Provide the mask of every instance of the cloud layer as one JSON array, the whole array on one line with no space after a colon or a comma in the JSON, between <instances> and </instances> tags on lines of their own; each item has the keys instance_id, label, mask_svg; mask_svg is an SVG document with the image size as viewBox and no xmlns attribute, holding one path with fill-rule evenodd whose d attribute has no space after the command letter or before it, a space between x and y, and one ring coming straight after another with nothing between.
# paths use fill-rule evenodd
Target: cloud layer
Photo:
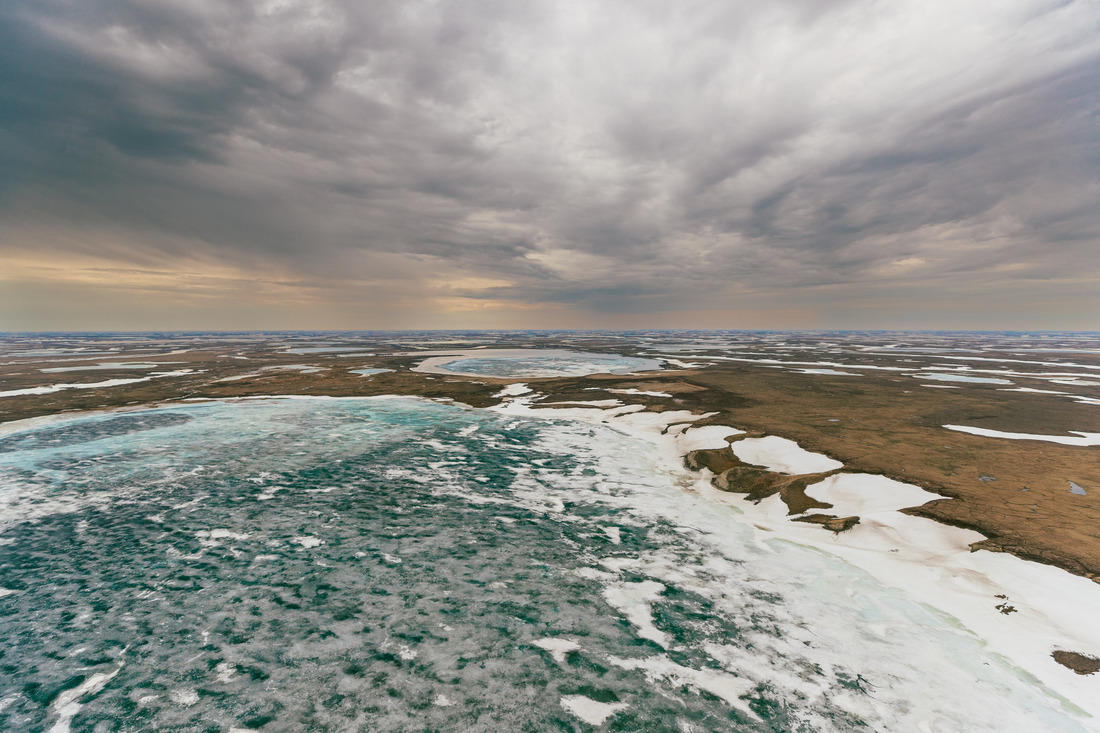
<instances>
[{"instance_id":1,"label":"cloud layer","mask_svg":"<svg viewBox=\"0 0 1100 733\"><path fill-rule=\"evenodd\" d=\"M388 2L282 0L248 3L88 0L0 1L0 254L7 262L0 328L602 326L775 326L1088 328L1100 302L1100 8L1089 0L771 2Z\"/></svg>"}]
</instances>

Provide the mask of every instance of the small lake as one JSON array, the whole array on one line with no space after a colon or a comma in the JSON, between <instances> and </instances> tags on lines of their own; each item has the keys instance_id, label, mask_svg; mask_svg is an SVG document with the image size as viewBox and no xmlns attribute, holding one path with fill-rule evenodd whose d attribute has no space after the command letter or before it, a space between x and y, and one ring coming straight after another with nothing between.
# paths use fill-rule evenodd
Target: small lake
<instances>
[{"instance_id":1,"label":"small lake","mask_svg":"<svg viewBox=\"0 0 1100 733\"><path fill-rule=\"evenodd\" d=\"M660 369L662 363L657 359L630 357L621 355L552 349L485 349L459 352L441 356L434 356L420 363L413 371L442 374L453 374L507 378L530 378L589 375L599 373L621 374Z\"/></svg>"},{"instance_id":2,"label":"small lake","mask_svg":"<svg viewBox=\"0 0 1100 733\"><path fill-rule=\"evenodd\" d=\"M962 374L952 373L920 373L912 376L921 379L940 381L1009 385L1014 383L1005 379L983 377L979 377Z\"/></svg>"}]
</instances>

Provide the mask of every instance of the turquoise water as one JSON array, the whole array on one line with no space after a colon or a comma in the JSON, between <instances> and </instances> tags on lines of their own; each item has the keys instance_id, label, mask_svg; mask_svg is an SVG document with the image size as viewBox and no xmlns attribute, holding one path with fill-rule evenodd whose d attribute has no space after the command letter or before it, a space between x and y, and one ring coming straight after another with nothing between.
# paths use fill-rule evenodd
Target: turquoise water
<instances>
[{"instance_id":1,"label":"turquoise water","mask_svg":"<svg viewBox=\"0 0 1100 733\"><path fill-rule=\"evenodd\" d=\"M620 731L773 731L882 730L981 731L1083 730L1074 717L952 622L828 555L782 542L760 542L732 508L705 503L648 462L649 446L604 426L513 417L409 398L255 400L92 415L50 422L0 436L0 730L73 730L566 731L595 729L591 709L607 715L601 729Z\"/></svg>"}]
</instances>

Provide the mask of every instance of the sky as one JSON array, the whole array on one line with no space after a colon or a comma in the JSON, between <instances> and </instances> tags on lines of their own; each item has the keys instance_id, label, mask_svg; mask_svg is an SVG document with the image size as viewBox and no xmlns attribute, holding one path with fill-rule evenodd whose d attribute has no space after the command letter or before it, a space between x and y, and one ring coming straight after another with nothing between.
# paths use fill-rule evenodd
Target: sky
<instances>
[{"instance_id":1,"label":"sky","mask_svg":"<svg viewBox=\"0 0 1100 733\"><path fill-rule=\"evenodd\" d=\"M0 330L539 328L871 328L1100 330L1100 0L871 0L565 1L183 0L0 0Z\"/></svg>"}]
</instances>

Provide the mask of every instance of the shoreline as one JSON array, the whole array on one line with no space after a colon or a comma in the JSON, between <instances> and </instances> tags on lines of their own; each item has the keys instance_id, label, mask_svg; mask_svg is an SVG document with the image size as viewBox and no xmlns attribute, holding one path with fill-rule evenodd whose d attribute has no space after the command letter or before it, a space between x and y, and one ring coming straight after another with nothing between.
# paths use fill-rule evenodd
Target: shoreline
<instances>
[{"instance_id":1,"label":"shoreline","mask_svg":"<svg viewBox=\"0 0 1100 733\"><path fill-rule=\"evenodd\" d=\"M665 369L629 374L591 374L580 377L473 377L442 372L434 376L413 370L426 354L402 355L376 356L369 363L387 371L363 377L359 364L330 362L308 375L291 370L262 371L263 359L233 365L245 374L202 369L177 380L62 392L59 397L9 397L0 404L0 427L28 418L201 399L231 399L275 395L350 397L391 394L455 400L478 408L499 405L498 389L521 378L538 385L545 397L539 406L558 409L604 396L654 413L690 409L703 424L737 424L750 433L782 437L841 461L847 468L913 484L937 495L932 501L905 509L907 513L983 534L979 547L1060 568L1100 583L1100 543L1094 542L1094 528L1100 524L1100 507L1088 493L1100 485L1100 466L1095 459L1097 448L992 438L945 430L940 411L915 423L910 411L930 409L925 398L908 405L910 390L898 396L888 382L867 393L868 379L862 380L859 394L840 391L843 382L786 374L700 369ZM979 388L973 392L935 390L934 410L946 393L950 410L998 412L1013 405L1005 402L984 406L985 399L1006 394ZM1026 401L1008 416L1034 418L1043 395L1021 394ZM900 401L891 411L866 408L884 398ZM1067 405L1047 404L1043 409L1064 419ZM1084 407L1085 413L1100 426L1094 407ZM469 350L453 349L448 359Z\"/></svg>"},{"instance_id":2,"label":"shoreline","mask_svg":"<svg viewBox=\"0 0 1100 733\"><path fill-rule=\"evenodd\" d=\"M706 415L695 415L691 423L685 422L686 414L640 412L577 406L563 409L531 407L523 394L489 410L511 415L541 418L568 418L604 424L655 445L655 463L688 493L735 508L759 534L759 542L782 541L829 553L886 585L898 589L956 621L1017 668L1061 699L1066 707L1100 719L1100 679L1080 674L1055 657L1058 651L1100 658L1100 641L1082 630L1100 604L1100 585L1066 570L1001 552L970 550L970 545L985 538L974 530L952 527L932 519L905 514L904 500L897 508L870 508L860 523L847 530L835 533L809 523L793 521L778 493L752 503L736 493L719 490L710 483L714 473L705 468L695 473L683 465L688 452L726 447L726 436L745 432L727 425L692 426ZM866 483L893 482L894 495L917 492L932 500L943 498L919 487L878 475L853 473L836 475L860 478ZM861 497L870 506L872 494Z\"/></svg>"},{"instance_id":3,"label":"shoreline","mask_svg":"<svg viewBox=\"0 0 1100 733\"><path fill-rule=\"evenodd\" d=\"M931 425L909 424L898 415L864 408L871 395L851 401L843 391L823 404L820 389L830 396L837 385L812 379L807 385L781 389L793 375L716 371L712 368L666 369L628 374L590 374L579 377L508 377L418 373L416 361L434 352L373 357L371 363L387 371L363 377L357 364L331 363L310 374L281 370L233 375L229 380L204 368L178 380L63 392L61 401L30 397L6 398L0 408L0 428L25 419L202 399L234 399L280 395L347 397L393 394L455 400L478 408L499 405L498 389L521 378L538 385L545 397L540 406L557 409L592 401L597 394L653 412L691 410L703 424L737 424L750 433L782 437L841 461L849 469L879 475L918 486L938 497L904 511L945 525L981 532L980 547L1063 569L1100 583L1100 544L1093 541L1100 507L1078 487L1100 487L1100 466L1094 459L1097 448L985 437L945 430L938 419ZM983 389L972 395L959 391L947 393L963 409L973 409L976 400L998 395ZM526 350L452 349L446 359L473 351L521 353ZM899 406L894 413L924 408L924 399L911 406ZM266 360L233 366L253 371ZM817 386L818 394L797 391ZM1091 407L1085 409L1095 420L1098 416ZM986 410L1005 408L1002 402Z\"/></svg>"},{"instance_id":4,"label":"shoreline","mask_svg":"<svg viewBox=\"0 0 1100 733\"><path fill-rule=\"evenodd\" d=\"M476 407L492 407L502 401L496 394L503 386L524 378L543 392L538 407L558 409L593 401L651 412L689 411L695 424L736 425L755 435L779 436L844 463L845 470L879 475L931 491L937 497L903 512L983 534L976 546L1056 567L1100 583L1100 548L1095 528L1100 525L1100 447L972 435L947 429L944 425L964 425L992 434L1083 437L1100 434L1100 387L1079 387L1073 400L1029 387L1005 390L982 384L966 384L954 389L924 389L914 375L948 369L936 351L921 356L919 348L893 354L889 338L869 351L847 338L743 341L694 343L687 355L677 348L679 334L631 340L612 335L562 335L536 340L516 332L441 348L410 350L408 339L341 340L345 345L304 357L283 341L186 340L177 351L155 342L174 368L184 364L190 373L168 379L0 398L0 426L25 418L203 399L231 399L282 394L337 397L394 394L450 399ZM658 357L681 368L626 374L524 377L464 376L441 370L435 375L417 370L435 354L451 359L504 353L528 354L594 354L612 360ZM54 368L54 360L27 357L0 362L0 391L38 391L50 381L41 368ZM1011 361L1028 343L963 340L958 344L982 350L984 361ZM1070 366L1055 357L1027 363L1034 384L1044 383ZM860 377L805 373L783 365L828 363L861 371ZM145 376L124 370L88 373L66 380L91 385L106 378L128 379ZM122 363L149 363L147 349L126 347L111 354ZM747 474L755 501L774 489L773 477ZM816 502L802 492L805 476L782 488L783 497L797 496L799 507ZM664 354L659 342L671 340L666 349L700 363L681 362ZM1095 364L1077 364L1090 359L1075 356L1073 364L1100 370L1099 348ZM538 360L516 366L534 371ZM388 371L364 377L363 369ZM1027 384L1021 371L1013 380Z\"/></svg>"}]
</instances>

